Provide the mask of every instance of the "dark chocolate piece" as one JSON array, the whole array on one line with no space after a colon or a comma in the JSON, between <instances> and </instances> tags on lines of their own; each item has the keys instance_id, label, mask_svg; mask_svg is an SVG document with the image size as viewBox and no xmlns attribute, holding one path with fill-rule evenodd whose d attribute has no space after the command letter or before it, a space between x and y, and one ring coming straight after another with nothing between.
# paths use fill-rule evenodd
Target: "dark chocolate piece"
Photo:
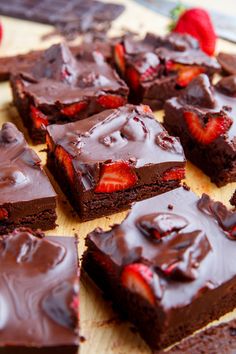
<instances>
[{"instance_id":1,"label":"dark chocolate piece","mask_svg":"<svg viewBox=\"0 0 236 354\"><path fill-rule=\"evenodd\" d=\"M55 228L56 214L56 194L46 175L41 166L41 161L34 151L29 148L21 132L17 130L16 126L11 123L4 123L0 132L0 234L6 233L11 231L15 228L21 226L30 227L34 229L39 229L47 230Z\"/></svg>"},{"instance_id":2,"label":"dark chocolate piece","mask_svg":"<svg viewBox=\"0 0 236 354\"><path fill-rule=\"evenodd\" d=\"M119 225L114 225L108 232L97 228L86 237L87 250L84 254L82 265L83 269L103 292L110 297L117 311L134 324L138 329L141 335L153 350L162 349L178 341L235 308L236 302L236 260L234 256L236 244L234 240L227 237L225 227L220 222L223 214L231 217L233 223L230 227L236 228L236 213L231 213L221 203L215 202L205 195L200 199L193 193L182 188L174 190L134 204L126 219ZM172 205L172 212L168 205Z\"/></svg>"},{"instance_id":3,"label":"dark chocolate piece","mask_svg":"<svg viewBox=\"0 0 236 354\"><path fill-rule=\"evenodd\" d=\"M48 158L47 163L54 176L83 220L91 219L116 212L128 208L133 201L144 199L179 186L181 180L184 176L185 159L178 139L169 136L165 130L155 119L149 107L127 105L114 110L107 110L84 120L62 125L52 125L47 128Z\"/></svg>"},{"instance_id":4,"label":"dark chocolate piece","mask_svg":"<svg viewBox=\"0 0 236 354\"><path fill-rule=\"evenodd\" d=\"M81 50L75 57L70 50L65 44L57 44L46 50L31 67L27 72L19 73L11 77L11 83L13 94L15 104L22 118L25 125L30 130L30 135L34 142L43 142L45 138L45 127L50 124L57 123L63 123L86 118L91 115L109 108L115 108L127 103L128 88L109 64L106 63L102 53L96 50L89 52L85 49Z\"/></svg>"},{"instance_id":5,"label":"dark chocolate piece","mask_svg":"<svg viewBox=\"0 0 236 354\"><path fill-rule=\"evenodd\" d=\"M215 58L207 56L200 48L197 40L188 35L172 33L164 37L160 37L150 33L148 33L144 39L138 39L130 36L126 37L119 43L114 45L114 58L120 73L131 89L130 100L135 103L141 103L148 104L153 109L160 109L168 98L177 96L195 77L202 73L206 73L211 80L214 73L219 71L220 67Z\"/></svg>"},{"instance_id":6,"label":"dark chocolate piece","mask_svg":"<svg viewBox=\"0 0 236 354\"><path fill-rule=\"evenodd\" d=\"M205 172L217 186L221 186L231 182L236 181L236 124L234 119L236 112L236 90L235 77L233 76L221 79L215 86L211 85L206 75L201 75L195 79L191 83L179 97L172 98L166 102L165 107L164 125L170 134L179 136L183 146L187 158Z\"/></svg>"},{"instance_id":7,"label":"dark chocolate piece","mask_svg":"<svg viewBox=\"0 0 236 354\"><path fill-rule=\"evenodd\" d=\"M220 52L217 57L217 59L220 64L221 65L224 72L225 73L229 75L236 75L236 54L235 54Z\"/></svg>"},{"instance_id":8,"label":"dark chocolate piece","mask_svg":"<svg viewBox=\"0 0 236 354\"><path fill-rule=\"evenodd\" d=\"M70 38L70 39L75 37L79 34L89 32L87 31L101 32L105 32L111 27L111 22L117 18L124 10L125 6L111 3L105 3L95 0L62 0L58 1L44 0L9 0L9 1L0 1L0 14L7 16L43 23L54 25L59 29L62 34Z\"/></svg>"},{"instance_id":9,"label":"dark chocolate piece","mask_svg":"<svg viewBox=\"0 0 236 354\"><path fill-rule=\"evenodd\" d=\"M228 322L213 326L198 333L191 337L185 339L175 346L168 351L158 352L155 354L203 354L214 353L235 354L236 350L236 321L235 319Z\"/></svg>"},{"instance_id":10,"label":"dark chocolate piece","mask_svg":"<svg viewBox=\"0 0 236 354\"><path fill-rule=\"evenodd\" d=\"M77 244L75 238L50 236L46 237L42 234L35 233L29 229L15 229L11 234L0 235L0 286L1 290L0 303L0 352L10 354L46 354L53 353L60 354L64 353L77 354L79 344L78 321L78 293L79 289L78 278L78 265Z\"/></svg>"}]
</instances>

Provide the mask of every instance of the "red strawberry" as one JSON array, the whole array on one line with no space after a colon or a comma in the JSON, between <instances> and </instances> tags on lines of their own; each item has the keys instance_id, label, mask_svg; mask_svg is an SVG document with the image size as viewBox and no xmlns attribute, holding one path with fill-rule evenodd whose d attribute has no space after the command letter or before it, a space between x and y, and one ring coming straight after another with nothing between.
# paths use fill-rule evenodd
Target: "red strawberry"
<instances>
[{"instance_id":1,"label":"red strawberry","mask_svg":"<svg viewBox=\"0 0 236 354\"><path fill-rule=\"evenodd\" d=\"M34 106L32 104L30 107L30 114L36 128L38 129L42 129L44 127L48 126L49 122L48 121L47 116Z\"/></svg>"},{"instance_id":2,"label":"red strawberry","mask_svg":"<svg viewBox=\"0 0 236 354\"><path fill-rule=\"evenodd\" d=\"M158 67L153 68L155 67L150 66L142 75L141 73L140 80L144 82L152 80L156 78L157 74Z\"/></svg>"},{"instance_id":3,"label":"red strawberry","mask_svg":"<svg viewBox=\"0 0 236 354\"><path fill-rule=\"evenodd\" d=\"M107 108L117 108L125 104L126 102L125 98L121 96L117 95L103 95L98 97L97 101L102 107Z\"/></svg>"},{"instance_id":4,"label":"red strawberry","mask_svg":"<svg viewBox=\"0 0 236 354\"><path fill-rule=\"evenodd\" d=\"M184 178L185 178L185 169L183 168L172 168L166 171L165 171L162 177L163 180L165 181L176 180L180 180Z\"/></svg>"},{"instance_id":5,"label":"red strawberry","mask_svg":"<svg viewBox=\"0 0 236 354\"><path fill-rule=\"evenodd\" d=\"M0 21L0 45L2 40L3 34L3 27Z\"/></svg>"},{"instance_id":6,"label":"red strawberry","mask_svg":"<svg viewBox=\"0 0 236 354\"><path fill-rule=\"evenodd\" d=\"M0 221L3 220L7 219L8 217L8 211L4 208L0 208Z\"/></svg>"},{"instance_id":7,"label":"red strawberry","mask_svg":"<svg viewBox=\"0 0 236 354\"><path fill-rule=\"evenodd\" d=\"M117 191L126 189L132 187L137 181L137 177L127 162L123 161L118 161L116 162L108 163L102 165L100 179L95 189L95 192L102 193L111 193Z\"/></svg>"},{"instance_id":8,"label":"red strawberry","mask_svg":"<svg viewBox=\"0 0 236 354\"><path fill-rule=\"evenodd\" d=\"M121 73L124 74L125 70L125 50L123 45L119 43L117 43L114 48L114 54L115 62Z\"/></svg>"},{"instance_id":9,"label":"red strawberry","mask_svg":"<svg viewBox=\"0 0 236 354\"><path fill-rule=\"evenodd\" d=\"M81 111L87 108L88 104L86 101L82 101L77 103L76 103L66 106L61 109L61 113L66 115L69 116L73 116L80 112Z\"/></svg>"},{"instance_id":10,"label":"red strawberry","mask_svg":"<svg viewBox=\"0 0 236 354\"><path fill-rule=\"evenodd\" d=\"M203 51L209 55L213 55L215 50L216 42L217 37L211 20L209 14L204 9L198 8L194 8L184 11L178 20L176 25L172 31L180 33L185 33L189 34L198 39L200 46Z\"/></svg>"},{"instance_id":11,"label":"red strawberry","mask_svg":"<svg viewBox=\"0 0 236 354\"><path fill-rule=\"evenodd\" d=\"M166 67L167 71L175 71L178 73L178 77L176 82L179 86L184 87L185 87L196 77L202 73L204 73L206 71L203 67L195 65L187 65L176 63L172 61L168 61L166 64Z\"/></svg>"},{"instance_id":12,"label":"red strawberry","mask_svg":"<svg viewBox=\"0 0 236 354\"><path fill-rule=\"evenodd\" d=\"M139 89L140 81L140 76L136 69L135 69L132 67L128 67L126 71L126 77L129 84L131 88L135 91L137 91Z\"/></svg>"},{"instance_id":13,"label":"red strawberry","mask_svg":"<svg viewBox=\"0 0 236 354\"><path fill-rule=\"evenodd\" d=\"M202 123L200 119L196 113L187 111L188 112L184 112L184 118L190 133L199 143L205 144L209 144L221 135L227 132L232 124L232 119L229 117L220 113L216 113L211 115L207 114L204 118L204 123Z\"/></svg>"},{"instance_id":14,"label":"red strawberry","mask_svg":"<svg viewBox=\"0 0 236 354\"><path fill-rule=\"evenodd\" d=\"M58 145L56 148L55 153L56 156L61 165L63 165L64 168L71 182L73 182L74 176L74 171L72 162L72 158L69 153L66 152L63 147Z\"/></svg>"},{"instance_id":15,"label":"red strawberry","mask_svg":"<svg viewBox=\"0 0 236 354\"><path fill-rule=\"evenodd\" d=\"M153 274L150 268L147 266L141 263L135 263L133 264L127 265L124 269L121 275L121 284L132 292L137 293L148 301L151 305L155 305L155 297L151 288L150 285L152 282L153 278Z\"/></svg>"}]
</instances>

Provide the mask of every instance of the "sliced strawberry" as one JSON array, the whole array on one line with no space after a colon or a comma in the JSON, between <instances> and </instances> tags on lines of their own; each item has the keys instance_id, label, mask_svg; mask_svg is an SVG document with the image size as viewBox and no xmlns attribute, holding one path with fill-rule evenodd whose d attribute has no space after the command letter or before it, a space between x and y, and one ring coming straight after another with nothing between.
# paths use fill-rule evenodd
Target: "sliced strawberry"
<instances>
[{"instance_id":1,"label":"sliced strawberry","mask_svg":"<svg viewBox=\"0 0 236 354\"><path fill-rule=\"evenodd\" d=\"M143 112L148 114L151 113L152 113L152 112L151 108L147 105L140 105Z\"/></svg>"},{"instance_id":2,"label":"sliced strawberry","mask_svg":"<svg viewBox=\"0 0 236 354\"><path fill-rule=\"evenodd\" d=\"M3 220L7 219L8 217L8 211L4 208L0 208L0 221Z\"/></svg>"},{"instance_id":3,"label":"sliced strawberry","mask_svg":"<svg viewBox=\"0 0 236 354\"><path fill-rule=\"evenodd\" d=\"M128 67L126 70L126 78L131 88L135 91L137 91L139 89L140 83L140 75L137 71L137 70L132 67Z\"/></svg>"},{"instance_id":4,"label":"sliced strawberry","mask_svg":"<svg viewBox=\"0 0 236 354\"><path fill-rule=\"evenodd\" d=\"M135 263L133 264L127 265L124 269L121 275L121 284L125 287L129 289L130 291L138 294L147 300L151 305L155 305L155 297L151 287L151 285L153 278L153 273L149 267L141 263Z\"/></svg>"},{"instance_id":5,"label":"sliced strawberry","mask_svg":"<svg viewBox=\"0 0 236 354\"><path fill-rule=\"evenodd\" d=\"M3 27L1 21L0 23L0 44L1 44L3 33Z\"/></svg>"},{"instance_id":6,"label":"sliced strawberry","mask_svg":"<svg viewBox=\"0 0 236 354\"><path fill-rule=\"evenodd\" d=\"M95 189L95 192L100 193L110 193L121 190L127 189L133 186L137 181L137 176L133 171L128 163L124 161L117 161L111 163L103 164L101 168L101 172L100 179Z\"/></svg>"},{"instance_id":7,"label":"sliced strawberry","mask_svg":"<svg viewBox=\"0 0 236 354\"><path fill-rule=\"evenodd\" d=\"M97 100L98 104L105 108L117 108L125 104L126 103L126 99L124 97L117 95L101 95L103 96L99 96Z\"/></svg>"},{"instance_id":8,"label":"sliced strawberry","mask_svg":"<svg viewBox=\"0 0 236 354\"><path fill-rule=\"evenodd\" d=\"M69 116L73 116L86 109L88 105L88 102L86 101L81 101L77 103L76 103L66 106L61 109L61 113L66 115Z\"/></svg>"},{"instance_id":9,"label":"sliced strawberry","mask_svg":"<svg viewBox=\"0 0 236 354\"><path fill-rule=\"evenodd\" d=\"M179 262L176 262L172 264L167 267L168 268L163 269L164 274L167 276L171 276L175 271L179 264L177 263Z\"/></svg>"},{"instance_id":10,"label":"sliced strawberry","mask_svg":"<svg viewBox=\"0 0 236 354\"><path fill-rule=\"evenodd\" d=\"M49 123L48 120L47 116L34 106L32 104L30 107L30 114L36 128L38 129L42 129L44 127L48 126Z\"/></svg>"},{"instance_id":11,"label":"sliced strawberry","mask_svg":"<svg viewBox=\"0 0 236 354\"><path fill-rule=\"evenodd\" d=\"M162 177L163 180L165 181L176 180L180 180L184 178L185 178L185 169L183 168L172 168L166 171L165 171Z\"/></svg>"},{"instance_id":12,"label":"sliced strawberry","mask_svg":"<svg viewBox=\"0 0 236 354\"><path fill-rule=\"evenodd\" d=\"M194 65L186 65L178 63L176 63L172 61L168 61L166 64L166 70L172 72L176 71L178 73L178 77L176 81L177 84L182 87L186 87L194 78L203 73L207 70L206 69L200 66Z\"/></svg>"},{"instance_id":13,"label":"sliced strawberry","mask_svg":"<svg viewBox=\"0 0 236 354\"><path fill-rule=\"evenodd\" d=\"M153 68L155 67L150 66L142 75L141 73L140 80L144 82L149 81L150 81L156 78L158 69L158 67Z\"/></svg>"},{"instance_id":14,"label":"sliced strawberry","mask_svg":"<svg viewBox=\"0 0 236 354\"><path fill-rule=\"evenodd\" d=\"M221 135L227 132L232 124L232 119L224 114L218 113L212 114L207 114L204 118L204 124L200 119L196 113L188 111L184 112L184 118L188 127L189 131L194 139L203 144L209 144Z\"/></svg>"},{"instance_id":15,"label":"sliced strawberry","mask_svg":"<svg viewBox=\"0 0 236 354\"><path fill-rule=\"evenodd\" d=\"M58 145L56 148L55 153L56 157L60 163L63 167L66 172L68 177L69 177L70 181L73 181L74 179L74 171L72 162L72 158L69 153L66 152L63 147Z\"/></svg>"},{"instance_id":16,"label":"sliced strawberry","mask_svg":"<svg viewBox=\"0 0 236 354\"><path fill-rule=\"evenodd\" d=\"M125 72L125 50L123 45L119 43L117 43L114 48L114 54L115 62L117 66L122 74Z\"/></svg>"}]
</instances>

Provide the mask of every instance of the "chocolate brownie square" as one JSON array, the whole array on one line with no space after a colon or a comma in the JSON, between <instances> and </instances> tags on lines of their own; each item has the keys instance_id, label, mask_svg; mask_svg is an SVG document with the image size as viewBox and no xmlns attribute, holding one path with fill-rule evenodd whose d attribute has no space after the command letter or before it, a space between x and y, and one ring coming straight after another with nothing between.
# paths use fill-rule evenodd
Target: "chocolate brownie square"
<instances>
[{"instance_id":1,"label":"chocolate brownie square","mask_svg":"<svg viewBox=\"0 0 236 354\"><path fill-rule=\"evenodd\" d=\"M83 256L82 268L95 283L111 300L119 314L126 318L136 326L140 334L153 350L164 348L178 341L235 308L236 304L236 260L235 256L236 246L236 213L228 210L222 203L213 201L205 193L200 199L193 193L182 188L174 190L134 204L126 219L119 225L115 225L107 232L98 227L86 237L87 250Z\"/></svg>"},{"instance_id":2,"label":"chocolate brownie square","mask_svg":"<svg viewBox=\"0 0 236 354\"><path fill-rule=\"evenodd\" d=\"M97 51L88 52L83 50L75 56L65 44L58 44L51 47L43 53L31 68L32 69L11 76L11 85L15 104L23 120L24 124L28 129L32 140L36 143L45 141L45 127L54 123L64 123L79 120L109 108L116 108L126 103L129 90L125 83L120 79L118 75L106 61L101 52Z\"/></svg>"},{"instance_id":3,"label":"chocolate brownie square","mask_svg":"<svg viewBox=\"0 0 236 354\"><path fill-rule=\"evenodd\" d=\"M220 67L215 58L207 56L200 48L196 39L190 36L176 33L171 33L164 37L157 36L149 32L144 39L138 39L134 37L126 37L119 43L115 44L114 49L114 57L118 70L129 86L131 90L130 98L132 102L148 104L153 109L159 109L163 107L164 103L168 98L177 96L191 81L195 77L202 73L206 73L211 79L215 72L219 71Z\"/></svg>"},{"instance_id":4,"label":"chocolate brownie square","mask_svg":"<svg viewBox=\"0 0 236 354\"><path fill-rule=\"evenodd\" d=\"M77 244L74 237L67 237L45 236L40 232L34 232L29 229L24 228L15 230L11 233L0 236L0 286L1 290L0 303L0 322L1 326L0 337L0 353L9 354L77 354L79 343L78 314L79 310L78 306L79 302L78 296L79 286Z\"/></svg>"},{"instance_id":5,"label":"chocolate brownie square","mask_svg":"<svg viewBox=\"0 0 236 354\"><path fill-rule=\"evenodd\" d=\"M185 158L180 144L177 138L169 136L161 124L156 121L154 116L148 106L137 106L127 105L117 109L107 110L84 120L62 125L50 125L47 129L48 158L47 163L48 167L67 196L82 220L87 220L99 217L129 208L132 202L150 197L169 190L178 187L185 174Z\"/></svg>"},{"instance_id":6,"label":"chocolate brownie square","mask_svg":"<svg viewBox=\"0 0 236 354\"><path fill-rule=\"evenodd\" d=\"M221 79L215 87L211 85L206 75L201 75L190 83L190 85L185 89L179 97L172 98L166 102L164 109L165 109L164 124L169 133L179 136L187 158L206 173L217 186L221 186L231 182L236 181L236 148L235 144L236 134L236 124L234 119L236 112L236 77L232 76Z\"/></svg>"},{"instance_id":7,"label":"chocolate brownie square","mask_svg":"<svg viewBox=\"0 0 236 354\"><path fill-rule=\"evenodd\" d=\"M0 132L0 234L6 233L11 231L15 228L21 226L30 227L34 229L39 229L47 230L55 228L56 214L56 194L48 178L42 168L41 161L34 151L29 148L21 132L11 123L4 123Z\"/></svg>"}]
</instances>

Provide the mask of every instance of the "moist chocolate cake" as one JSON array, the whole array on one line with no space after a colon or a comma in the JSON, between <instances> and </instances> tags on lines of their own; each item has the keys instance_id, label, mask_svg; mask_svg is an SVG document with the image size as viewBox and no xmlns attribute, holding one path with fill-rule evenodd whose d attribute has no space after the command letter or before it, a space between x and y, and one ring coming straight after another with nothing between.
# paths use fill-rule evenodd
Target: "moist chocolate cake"
<instances>
[{"instance_id":1,"label":"moist chocolate cake","mask_svg":"<svg viewBox=\"0 0 236 354\"><path fill-rule=\"evenodd\" d=\"M219 71L220 67L215 58L207 56L200 48L196 39L188 35L173 33L163 37L148 33L144 39L138 39L134 37L126 37L119 43L114 46L114 59L117 65L118 70L129 86L131 90L130 98L132 102L148 104L153 110L162 108L164 103L168 98L177 96L188 83L199 74L204 73L211 79L214 73Z\"/></svg>"},{"instance_id":2,"label":"moist chocolate cake","mask_svg":"<svg viewBox=\"0 0 236 354\"><path fill-rule=\"evenodd\" d=\"M228 322L213 326L190 337L185 339L171 349L167 351L157 352L156 354L205 354L219 354L217 353L226 354L236 354L236 321L235 319Z\"/></svg>"},{"instance_id":3,"label":"moist chocolate cake","mask_svg":"<svg viewBox=\"0 0 236 354\"><path fill-rule=\"evenodd\" d=\"M169 133L174 135L179 136L187 158L206 173L217 186L221 186L236 181L236 122L234 118L236 113L236 76L232 76L221 79L215 87L211 85L206 75L201 75L193 80L181 95L167 101L164 108L165 109L164 124Z\"/></svg>"},{"instance_id":4,"label":"moist chocolate cake","mask_svg":"<svg viewBox=\"0 0 236 354\"><path fill-rule=\"evenodd\" d=\"M46 175L41 166L41 161L34 151L29 148L21 132L11 123L4 123L0 132L0 234L6 233L11 231L15 228L21 226L30 227L34 229L39 229L47 230L55 228L56 214L56 194Z\"/></svg>"},{"instance_id":5,"label":"moist chocolate cake","mask_svg":"<svg viewBox=\"0 0 236 354\"><path fill-rule=\"evenodd\" d=\"M52 125L47 128L48 159L47 164L52 173L76 210L82 220L89 220L129 208L132 202L150 197L169 190L178 187L185 174L185 158L180 144L177 138L169 136L164 128L156 120L148 106L137 106L127 105L117 109L107 110L84 120L62 125Z\"/></svg>"},{"instance_id":6,"label":"moist chocolate cake","mask_svg":"<svg viewBox=\"0 0 236 354\"><path fill-rule=\"evenodd\" d=\"M11 84L15 104L23 120L24 124L29 130L30 136L35 143L43 142L45 139L45 126L55 123L63 123L86 118L91 115L109 108L115 108L127 103L128 88L111 66L105 62L105 59L101 53L96 50L89 53L85 50L75 56L65 44L58 44L51 47L43 53L31 68L25 72L19 73L11 77Z\"/></svg>"},{"instance_id":7,"label":"moist chocolate cake","mask_svg":"<svg viewBox=\"0 0 236 354\"><path fill-rule=\"evenodd\" d=\"M98 227L86 237L87 250L83 256L82 268L102 291L110 298L117 311L136 326L140 334L153 350L161 349L171 345L235 308L236 304L236 260L235 256L236 246L236 213L228 210L222 203L213 201L205 194L199 199L193 192L180 188L134 204L126 219L119 225L115 225L107 232Z\"/></svg>"},{"instance_id":8,"label":"moist chocolate cake","mask_svg":"<svg viewBox=\"0 0 236 354\"><path fill-rule=\"evenodd\" d=\"M44 237L44 233L34 232L29 229L16 229L11 233L0 236L0 286L1 290L0 301L0 323L1 327L0 336L0 352L4 354L77 354L79 345L78 316L78 293L79 289L78 278L78 263L77 246L75 238L50 236Z\"/></svg>"}]
</instances>

